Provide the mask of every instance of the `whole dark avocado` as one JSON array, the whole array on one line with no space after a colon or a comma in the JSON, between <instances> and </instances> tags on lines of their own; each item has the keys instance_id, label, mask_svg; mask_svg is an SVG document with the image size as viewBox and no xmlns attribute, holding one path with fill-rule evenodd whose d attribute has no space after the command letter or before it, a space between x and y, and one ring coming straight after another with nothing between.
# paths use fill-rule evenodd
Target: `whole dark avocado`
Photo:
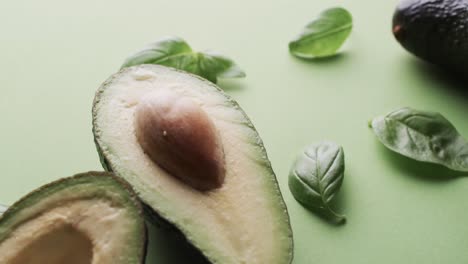
<instances>
[{"instance_id":1,"label":"whole dark avocado","mask_svg":"<svg viewBox=\"0 0 468 264\"><path fill-rule=\"evenodd\" d=\"M394 14L393 21L393 33L396 38L404 48L418 57L431 63L438 65L447 70L456 74L465 76L468 72L468 0L404 0L399 3Z\"/></svg>"}]
</instances>

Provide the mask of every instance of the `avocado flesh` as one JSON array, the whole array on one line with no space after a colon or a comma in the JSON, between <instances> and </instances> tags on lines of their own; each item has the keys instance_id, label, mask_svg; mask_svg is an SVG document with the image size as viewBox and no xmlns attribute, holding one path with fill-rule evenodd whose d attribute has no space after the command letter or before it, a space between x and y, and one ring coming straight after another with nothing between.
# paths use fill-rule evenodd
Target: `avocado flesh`
<instances>
[{"instance_id":1,"label":"avocado flesh","mask_svg":"<svg viewBox=\"0 0 468 264\"><path fill-rule=\"evenodd\" d=\"M47 185L36 190L26 196L9 208L0 218L0 247L1 263L14 264L108 264L122 264L143 263L146 238L146 232L141 207L136 196L124 182L109 173L89 172L60 180Z\"/></svg>"},{"instance_id":2,"label":"avocado flesh","mask_svg":"<svg viewBox=\"0 0 468 264\"><path fill-rule=\"evenodd\" d=\"M394 14L393 21L393 32L396 38L404 48L413 54L422 59L439 66L456 74L461 75L468 73L468 0L442 0L436 1L404 0L399 3Z\"/></svg>"},{"instance_id":3,"label":"avocado flesh","mask_svg":"<svg viewBox=\"0 0 468 264\"><path fill-rule=\"evenodd\" d=\"M143 202L157 214L176 226L194 246L198 248L212 263L250 263L290 263L292 259L292 234L286 208L261 140L247 116L233 100L213 84L196 76L173 69L156 65L141 65L124 69L107 80L97 92L93 109L93 119L95 140L105 168L126 179L135 189ZM136 107L143 98L159 90L167 90L197 102L210 117L219 132L225 156L225 180L221 187L207 192L198 191L169 174L153 162L144 152L139 144L135 134L134 118Z\"/></svg>"}]
</instances>

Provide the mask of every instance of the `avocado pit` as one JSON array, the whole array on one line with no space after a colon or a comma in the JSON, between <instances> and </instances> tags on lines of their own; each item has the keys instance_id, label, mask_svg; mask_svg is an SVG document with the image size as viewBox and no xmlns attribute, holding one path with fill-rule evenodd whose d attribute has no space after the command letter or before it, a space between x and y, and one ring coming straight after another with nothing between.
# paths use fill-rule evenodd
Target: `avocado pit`
<instances>
[{"instance_id":1,"label":"avocado pit","mask_svg":"<svg viewBox=\"0 0 468 264\"><path fill-rule=\"evenodd\" d=\"M152 161L173 176L192 187L201 191L208 191L221 187L225 177L225 162L222 144L215 126L207 114L197 103L190 99L176 94L171 91L161 90L147 95L137 106L135 111L135 133L138 141L143 150Z\"/></svg>"}]
</instances>

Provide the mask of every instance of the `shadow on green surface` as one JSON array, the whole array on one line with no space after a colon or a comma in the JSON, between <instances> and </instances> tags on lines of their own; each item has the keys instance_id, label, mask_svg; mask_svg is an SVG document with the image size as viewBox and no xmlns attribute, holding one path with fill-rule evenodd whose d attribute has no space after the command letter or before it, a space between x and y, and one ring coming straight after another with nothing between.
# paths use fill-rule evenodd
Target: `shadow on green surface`
<instances>
[{"instance_id":1,"label":"shadow on green surface","mask_svg":"<svg viewBox=\"0 0 468 264\"><path fill-rule=\"evenodd\" d=\"M331 64L340 62L348 59L349 57L350 56L346 53L345 53L341 52L343 53L338 53L332 56L319 58L303 58L297 57L292 54L290 55L293 57L298 60L308 64Z\"/></svg>"},{"instance_id":2,"label":"shadow on green surface","mask_svg":"<svg viewBox=\"0 0 468 264\"><path fill-rule=\"evenodd\" d=\"M245 90L245 83L243 80L239 79L220 79L217 84L218 86L226 92L241 91Z\"/></svg>"},{"instance_id":3,"label":"shadow on green surface","mask_svg":"<svg viewBox=\"0 0 468 264\"><path fill-rule=\"evenodd\" d=\"M417 161L404 156L390 150L383 146L380 142L376 140L378 151L385 160L404 174L412 176L417 179L432 182L443 182L453 180L462 177L468 176L468 173L454 171L447 168L441 165Z\"/></svg>"},{"instance_id":4,"label":"shadow on green surface","mask_svg":"<svg viewBox=\"0 0 468 264\"><path fill-rule=\"evenodd\" d=\"M468 99L468 76L463 76L459 74L458 75L454 73L432 64L426 62L413 56L408 56L408 64L415 72L420 74L423 79L428 79L432 82L440 83L442 87L446 87L450 90L455 92L461 95L466 99Z\"/></svg>"},{"instance_id":5,"label":"shadow on green surface","mask_svg":"<svg viewBox=\"0 0 468 264\"><path fill-rule=\"evenodd\" d=\"M180 233L176 233L176 230L166 228L163 226L156 226L148 222L147 223L149 241L147 251L146 264L177 264L181 263L202 264L209 264L205 257L195 248L185 240L185 239Z\"/></svg>"}]
</instances>

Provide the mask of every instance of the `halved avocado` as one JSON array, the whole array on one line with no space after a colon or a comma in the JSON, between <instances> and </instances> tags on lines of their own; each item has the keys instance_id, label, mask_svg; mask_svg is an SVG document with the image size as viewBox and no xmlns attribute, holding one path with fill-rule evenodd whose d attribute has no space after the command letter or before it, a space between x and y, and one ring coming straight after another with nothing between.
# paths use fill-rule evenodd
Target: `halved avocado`
<instances>
[{"instance_id":1,"label":"halved avocado","mask_svg":"<svg viewBox=\"0 0 468 264\"><path fill-rule=\"evenodd\" d=\"M212 83L193 75L167 67L154 65L140 65L123 69L108 79L97 91L93 108L93 130L97 147L103 166L107 169L126 179L135 189L143 202L155 213L174 225L185 235L186 239L203 253L210 262L226 264L260 264L291 263L293 254L292 232L286 207L262 142L253 125L237 103Z\"/></svg>"},{"instance_id":2,"label":"halved avocado","mask_svg":"<svg viewBox=\"0 0 468 264\"><path fill-rule=\"evenodd\" d=\"M0 263L12 264L132 264L143 263L145 255L146 233L141 206L136 196L128 184L110 173L96 172L88 172L54 182L44 186L32 192L11 206L0 218Z\"/></svg>"}]
</instances>

